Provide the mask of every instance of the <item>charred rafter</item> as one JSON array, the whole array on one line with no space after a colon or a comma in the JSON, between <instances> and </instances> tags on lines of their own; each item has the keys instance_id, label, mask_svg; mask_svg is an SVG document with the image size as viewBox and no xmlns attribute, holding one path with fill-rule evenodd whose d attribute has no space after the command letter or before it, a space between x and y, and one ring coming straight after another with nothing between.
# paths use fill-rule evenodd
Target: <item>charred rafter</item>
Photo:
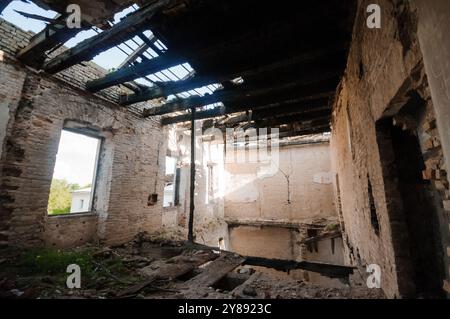
<instances>
[{"instance_id":1,"label":"charred rafter","mask_svg":"<svg viewBox=\"0 0 450 319\"><path fill-rule=\"evenodd\" d=\"M242 106L230 105L209 110L199 111L196 116L197 120L202 119L206 119L251 110L252 114L248 113L244 116L241 117L241 122L258 119L263 119L271 116L275 113L281 115L297 114L302 113L312 112L316 110L326 110L330 111L330 107L328 101L328 97L320 95L315 99L305 98L301 98L288 101L284 101L271 104L248 106L250 105ZM186 122L190 120L190 113L186 114L169 117L164 117L161 124L165 125Z\"/></svg>"},{"instance_id":2,"label":"charred rafter","mask_svg":"<svg viewBox=\"0 0 450 319\"><path fill-rule=\"evenodd\" d=\"M56 73L83 61L89 60L99 53L115 46L132 37L136 34L145 31L152 17L161 10L169 6L176 4L180 0L159 0L152 3L129 15L113 27L95 36L85 40L76 46L62 53L44 64L43 69L47 72L52 73Z\"/></svg>"},{"instance_id":3,"label":"charred rafter","mask_svg":"<svg viewBox=\"0 0 450 319\"><path fill-rule=\"evenodd\" d=\"M341 47L330 47L322 49L304 53L289 59L261 65L251 69L236 70L232 72L227 72L213 76L202 76L200 75L188 80L164 83L157 88L150 88L142 94L126 96L121 100L121 104L127 105L183 92L211 84L232 80L239 77L246 78L273 72L280 69L299 67L303 64L317 59L329 57L343 52ZM87 83L88 90L95 92L123 82L128 81L175 66L187 60L182 57L165 53L165 55L140 63L124 70L120 70L109 74L102 78L91 81ZM201 52L195 55L194 59L201 59ZM213 49L208 50L213 52Z\"/></svg>"},{"instance_id":4,"label":"charred rafter","mask_svg":"<svg viewBox=\"0 0 450 319\"><path fill-rule=\"evenodd\" d=\"M276 103L277 100L289 97L287 92L291 92L298 96L301 94L302 88L309 85L336 77L336 72L329 72L298 79L294 82L290 82L272 86L266 87L258 85L244 85L233 88L216 91L214 94L202 96L195 96L166 103L161 106L148 109L144 111L144 116L149 116L162 115L190 109L193 107L200 107L215 103L221 102L225 104L232 103L241 107L251 108L251 106L260 103Z\"/></svg>"}]
</instances>

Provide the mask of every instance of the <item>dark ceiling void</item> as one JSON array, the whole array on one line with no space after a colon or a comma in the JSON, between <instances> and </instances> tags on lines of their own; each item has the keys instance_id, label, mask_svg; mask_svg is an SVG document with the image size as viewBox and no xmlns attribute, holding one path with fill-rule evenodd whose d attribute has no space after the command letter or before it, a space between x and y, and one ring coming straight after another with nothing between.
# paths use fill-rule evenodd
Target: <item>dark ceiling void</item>
<instances>
[{"instance_id":1,"label":"dark ceiling void","mask_svg":"<svg viewBox=\"0 0 450 319\"><path fill-rule=\"evenodd\" d=\"M96 55L129 39L141 35L145 30L149 30L166 45L168 49L151 59L138 59L152 43L145 43L134 51L119 69L86 84L88 90L95 92L114 86L124 84L183 63L189 63L195 71L186 78L179 81L156 82L150 87L142 87L117 101L125 106L150 100L154 106L144 110L143 117L162 116L162 125L185 122L191 119L192 108L196 108L196 119L228 119L230 125L252 122L255 126L268 125L278 126L293 123L305 123L303 130L297 128L298 132L310 131L319 132L329 131L329 121L334 94L344 70L352 31L356 0L322 0L298 3L291 0L272 2L253 0L155 0L140 2L141 7L112 27L45 62L41 61L40 68L49 73L55 73L92 58ZM219 89L209 95L180 98L178 94L212 84L219 84ZM244 112L245 116L229 116ZM28 56L34 51L28 48Z\"/></svg>"}]
</instances>

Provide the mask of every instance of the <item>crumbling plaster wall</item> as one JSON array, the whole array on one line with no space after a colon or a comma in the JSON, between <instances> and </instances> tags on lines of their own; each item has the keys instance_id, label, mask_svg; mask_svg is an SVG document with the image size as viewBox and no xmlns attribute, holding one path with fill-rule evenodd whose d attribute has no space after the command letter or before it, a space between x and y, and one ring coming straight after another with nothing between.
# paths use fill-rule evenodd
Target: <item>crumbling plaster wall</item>
<instances>
[{"instance_id":1,"label":"crumbling plaster wall","mask_svg":"<svg viewBox=\"0 0 450 319\"><path fill-rule=\"evenodd\" d=\"M2 143L0 186L0 242L21 245L43 245L70 246L97 239L109 244L123 243L142 231L155 231L161 228L162 200L149 207L147 202L149 194L158 193L162 199L164 172L164 157L165 142L158 119L142 119L136 113L109 101L101 96L88 93L79 88L83 78L101 75L89 73L89 68L79 67L52 77L28 69L14 59L13 53L21 46L15 40L25 42L30 35L1 20L0 27L0 48L2 55L0 66L0 95L2 108L8 108L9 118ZM69 121L93 129L104 139L100 159L94 208L91 216L75 215L61 217L47 216L47 203L61 130Z\"/></svg>"},{"instance_id":2,"label":"crumbling plaster wall","mask_svg":"<svg viewBox=\"0 0 450 319\"><path fill-rule=\"evenodd\" d=\"M245 256L255 256L259 257L292 260L299 259L300 253L300 246L295 244L299 239L298 230L279 227L265 227L243 226L230 228L230 245L233 250L234 251Z\"/></svg>"},{"instance_id":3,"label":"crumbling plaster wall","mask_svg":"<svg viewBox=\"0 0 450 319\"><path fill-rule=\"evenodd\" d=\"M273 173L265 174L263 169L264 163L225 163L225 182L227 186L225 192L225 217L235 219L252 219L298 221L309 219L326 218L336 216L333 198L333 188L330 174L331 166L329 146L328 142L320 142L301 145L283 146L279 147L279 160Z\"/></svg>"},{"instance_id":4,"label":"crumbling plaster wall","mask_svg":"<svg viewBox=\"0 0 450 319\"><path fill-rule=\"evenodd\" d=\"M196 171L194 233L198 242L210 245L217 246L219 238L223 238L228 249L232 247L227 221L252 220L266 221L307 223L319 219L338 220L333 199L333 187L330 174L331 167L329 145L327 139L300 145L280 146L275 169L272 174L267 174L267 163L246 161L242 163L232 162L227 163L225 156L222 135L211 141L203 138L200 128L202 122L198 121L196 136ZM185 234L189 214L190 174L190 132L180 130L177 134L175 128L167 128L166 135L170 137L169 150L171 155L178 158L178 165L181 169L179 206L166 208L163 213L163 219L173 226L175 220ZM256 154L255 150L236 150L236 159ZM176 229L172 229L168 235L172 236ZM176 137L170 138L174 133Z\"/></svg>"},{"instance_id":5,"label":"crumbling plaster wall","mask_svg":"<svg viewBox=\"0 0 450 319\"><path fill-rule=\"evenodd\" d=\"M409 295L413 289L409 276L408 261L408 252L403 249L405 229L395 202L387 199L386 194L397 191L383 181L383 167L381 167L376 134L375 122L388 112L394 98L414 81L413 76L421 66L422 57L416 36L417 16L409 1L396 0L392 1L378 0L380 1L360 1L356 19L346 72L339 88L333 112L331 145L333 169L338 175L342 214L345 226L345 241L348 261L364 265L373 263L381 266L382 276L381 285L387 296L392 297ZM366 27L366 7L371 3L377 3L381 6L382 29L370 29ZM376 211L380 227L378 236L371 223L370 205L368 190L369 179L372 187Z\"/></svg>"}]
</instances>

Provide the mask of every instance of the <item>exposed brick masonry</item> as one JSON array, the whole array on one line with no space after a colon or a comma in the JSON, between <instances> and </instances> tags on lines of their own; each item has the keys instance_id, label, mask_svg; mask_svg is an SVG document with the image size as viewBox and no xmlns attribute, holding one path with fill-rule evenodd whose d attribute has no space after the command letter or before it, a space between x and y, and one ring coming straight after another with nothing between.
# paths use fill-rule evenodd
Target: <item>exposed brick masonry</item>
<instances>
[{"instance_id":1,"label":"exposed brick masonry","mask_svg":"<svg viewBox=\"0 0 450 319\"><path fill-rule=\"evenodd\" d=\"M44 242L50 245L72 245L96 239L110 243L122 243L141 231L152 231L161 227L162 201L153 206L147 206L148 195L155 192L162 198L164 180L164 165L156 165L164 162L164 139L158 118L142 119L134 112L107 100L112 99L111 95L93 95L82 90L86 78L96 78L102 74L101 69L88 62L83 66L76 66L55 76L51 76L28 69L15 60L13 55L19 47L23 47L31 35L18 29L4 21L0 21L0 50L4 51L3 62L0 62L0 102L10 113L2 148L0 167L2 171L0 182L0 242L21 245L40 245ZM95 129L104 139L100 157L99 177L97 181L97 194L94 204L94 216L47 217L47 203L61 130L68 120Z\"/></svg>"}]
</instances>

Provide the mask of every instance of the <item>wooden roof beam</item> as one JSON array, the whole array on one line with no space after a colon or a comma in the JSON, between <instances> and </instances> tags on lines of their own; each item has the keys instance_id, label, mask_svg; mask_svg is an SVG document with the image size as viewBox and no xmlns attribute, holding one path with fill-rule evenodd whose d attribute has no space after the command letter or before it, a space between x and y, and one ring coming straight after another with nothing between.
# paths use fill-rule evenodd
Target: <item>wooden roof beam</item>
<instances>
[{"instance_id":1,"label":"wooden roof beam","mask_svg":"<svg viewBox=\"0 0 450 319\"><path fill-rule=\"evenodd\" d=\"M87 39L80 43L76 46L62 53L44 64L43 69L49 73L56 73L67 68L84 61L89 60L99 53L115 46L130 38L137 33L143 32L149 26L149 22L155 14L164 8L176 4L179 0L156 0L129 15L111 28L97 35Z\"/></svg>"},{"instance_id":2,"label":"wooden roof beam","mask_svg":"<svg viewBox=\"0 0 450 319\"><path fill-rule=\"evenodd\" d=\"M198 76L194 78L186 80L173 82L168 82L160 85L160 88L151 88L139 95L129 95L122 98L121 104L128 105L174 94L180 93L212 84L228 81L240 77L246 78L254 76L258 74L274 71L280 68L293 66L305 62L344 52L342 48L335 46L330 47L304 53L293 58L275 62L267 65L262 65L257 68L213 76ZM88 82L87 87L91 92L95 92L123 82L126 80L134 79L144 75L148 75L174 66L171 59L161 62L153 59L131 67L126 73L117 71L109 74L102 78ZM178 65L187 61L178 56ZM155 71L155 64L160 68ZM196 58L200 58L198 54Z\"/></svg>"},{"instance_id":3,"label":"wooden roof beam","mask_svg":"<svg viewBox=\"0 0 450 319\"><path fill-rule=\"evenodd\" d=\"M64 19L61 20L46 26L46 28L32 37L29 44L25 48L21 49L16 57L28 65L33 67L40 68L45 60L47 51L57 48L75 36L80 32L89 28L90 26L84 22L83 23L80 29L75 28L71 29L66 26Z\"/></svg>"},{"instance_id":4,"label":"wooden roof beam","mask_svg":"<svg viewBox=\"0 0 450 319\"><path fill-rule=\"evenodd\" d=\"M148 45L145 43L143 43L133 51L119 66L118 69L121 69L129 65L134 62L148 49Z\"/></svg>"},{"instance_id":5,"label":"wooden roof beam","mask_svg":"<svg viewBox=\"0 0 450 319\"><path fill-rule=\"evenodd\" d=\"M250 109L256 113L255 117L252 116L252 119L262 119L269 116L271 114L282 112L279 114L298 114L312 112L315 110L327 110L331 111L331 109L328 105L328 99L326 98L320 97L315 100L313 99L298 99L290 101L286 101L269 105L256 106L243 108L241 107L231 106L219 107L209 110L201 111L196 113L196 120L213 118L225 115L243 112ZM162 124L165 125L186 122L190 120L190 113L176 116L162 118ZM240 118L240 122L248 121L250 118L248 116ZM238 123L231 123L231 118L229 124L234 124ZM257 113L259 109L260 113Z\"/></svg>"},{"instance_id":6,"label":"wooden roof beam","mask_svg":"<svg viewBox=\"0 0 450 319\"><path fill-rule=\"evenodd\" d=\"M193 107L200 107L219 102L227 103L240 101L243 105L248 107L256 97L266 96L267 97L271 94L281 94L283 91L290 90L315 83L319 83L325 80L336 78L338 73L334 71L312 75L305 76L294 82L283 83L279 85L266 87L246 85L238 86L234 89L219 90L210 95L200 96L193 96L188 98L176 100L163 104L162 106L145 109L143 113L144 117L167 114L175 112L187 110Z\"/></svg>"},{"instance_id":7,"label":"wooden roof beam","mask_svg":"<svg viewBox=\"0 0 450 319\"><path fill-rule=\"evenodd\" d=\"M1 2L0 3L0 15L4 9L8 6L11 1L12 3L12 0L5 0Z\"/></svg>"},{"instance_id":8,"label":"wooden roof beam","mask_svg":"<svg viewBox=\"0 0 450 319\"><path fill-rule=\"evenodd\" d=\"M185 59L177 55L167 53L128 67L117 70L108 74L104 77L99 79L87 82L86 87L89 91L94 92L116 85L149 75L186 62Z\"/></svg>"}]
</instances>

